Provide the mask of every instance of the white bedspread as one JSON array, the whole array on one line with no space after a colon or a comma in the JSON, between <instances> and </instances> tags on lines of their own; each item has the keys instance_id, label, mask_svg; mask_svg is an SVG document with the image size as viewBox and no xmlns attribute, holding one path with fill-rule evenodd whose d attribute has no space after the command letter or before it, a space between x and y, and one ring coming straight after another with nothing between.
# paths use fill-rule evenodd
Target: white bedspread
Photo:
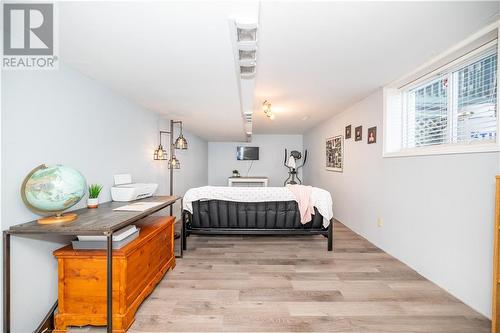
<instances>
[{"instance_id":1,"label":"white bedspread","mask_svg":"<svg viewBox=\"0 0 500 333\"><path fill-rule=\"evenodd\" d=\"M193 212L192 206L192 202L200 200L218 200L238 202L264 202L287 201L297 201L294 195L290 190L285 187L235 187L213 186L203 186L205 187L192 188L187 191L183 198L183 208L191 213ZM333 216L332 205L332 199L329 192L319 188L313 187L311 193L311 200L313 205L324 218L323 223L324 227L328 227L330 220Z\"/></svg>"}]
</instances>

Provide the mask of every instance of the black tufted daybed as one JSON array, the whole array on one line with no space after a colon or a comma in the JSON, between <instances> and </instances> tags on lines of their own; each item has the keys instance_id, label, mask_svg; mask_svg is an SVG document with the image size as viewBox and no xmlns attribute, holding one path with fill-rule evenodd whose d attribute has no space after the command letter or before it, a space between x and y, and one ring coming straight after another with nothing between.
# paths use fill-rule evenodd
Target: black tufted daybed
<instances>
[{"instance_id":1,"label":"black tufted daybed","mask_svg":"<svg viewBox=\"0 0 500 333\"><path fill-rule=\"evenodd\" d=\"M321 234L327 237L328 252L333 250L333 218L326 229L323 225L323 217L316 208L311 221L305 224L300 223L300 216L297 201L261 202L238 202L218 200L192 201L193 214L186 210L182 212L183 228L183 242L184 250L187 250L187 237L192 234L213 235L309 235Z\"/></svg>"}]
</instances>

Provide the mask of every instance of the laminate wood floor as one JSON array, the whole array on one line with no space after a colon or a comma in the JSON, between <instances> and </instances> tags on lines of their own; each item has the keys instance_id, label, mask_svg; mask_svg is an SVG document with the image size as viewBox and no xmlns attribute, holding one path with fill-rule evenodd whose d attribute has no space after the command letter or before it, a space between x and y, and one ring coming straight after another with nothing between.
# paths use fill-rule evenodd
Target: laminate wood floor
<instances>
[{"instance_id":1,"label":"laminate wood floor","mask_svg":"<svg viewBox=\"0 0 500 333\"><path fill-rule=\"evenodd\" d=\"M178 259L176 268L168 273L138 311L135 322L128 332L374 332L490 332L490 321L405 265L376 247L340 223L336 223L334 235L334 252L326 252L326 239L322 236L248 236L244 237L226 236L191 236L188 240L188 250L182 259ZM86 327L78 329L73 328L70 332L104 332L104 329Z\"/></svg>"}]
</instances>

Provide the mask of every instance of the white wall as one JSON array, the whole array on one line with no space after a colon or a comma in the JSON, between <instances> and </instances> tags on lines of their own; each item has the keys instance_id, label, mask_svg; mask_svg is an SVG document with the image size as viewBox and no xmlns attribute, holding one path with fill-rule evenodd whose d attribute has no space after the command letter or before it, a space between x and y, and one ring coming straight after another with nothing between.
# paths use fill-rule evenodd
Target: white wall
<instances>
[{"instance_id":1,"label":"white wall","mask_svg":"<svg viewBox=\"0 0 500 333\"><path fill-rule=\"evenodd\" d=\"M264 176L269 178L269 186L282 186L288 175L288 169L284 167L283 163L284 159L284 149L302 151L302 135L252 135L252 142L209 142L208 147L208 181L210 185L227 186L227 178L231 176L234 169L239 170L241 176L247 176L247 171L251 167L248 176ZM259 146L259 160L253 161L238 161L236 158L236 146Z\"/></svg>"},{"instance_id":2,"label":"white wall","mask_svg":"<svg viewBox=\"0 0 500 333\"><path fill-rule=\"evenodd\" d=\"M158 129L168 129L167 122L155 114L134 105L79 73L61 64L59 71L19 71L2 73L2 186L1 192L2 204L2 229L37 218L23 204L19 192L24 177L33 168L42 163L53 164L58 163L71 166L81 171L90 183L99 183L104 185L101 201L110 201L109 189L113 181L113 173L131 173L135 181L159 182L161 193L167 193L168 183L166 163L152 160L153 149L158 145ZM30 332L35 328L57 298L57 279L56 262L51 252L69 240L57 238L12 237L12 332ZM175 173L175 193L182 194L186 187L207 184L206 160L207 143L186 131L190 150L178 153L183 168ZM81 208L86 204L84 199L74 208Z\"/></svg>"},{"instance_id":3,"label":"white wall","mask_svg":"<svg viewBox=\"0 0 500 333\"><path fill-rule=\"evenodd\" d=\"M382 91L380 90L336 116L304 134L304 148L309 149L311 161L304 170L306 181L312 185L325 188L331 192L334 204L334 217L390 254L404 262L424 276L445 289L484 315L490 316L494 198L494 177L498 170L498 153L489 153L393 158L382 158ZM344 133L344 127L350 124L354 127L363 125L363 141L354 142L354 138L345 141L345 161L343 173L325 171L325 138ZM377 144L366 144L367 128L372 126L378 127ZM384 220L384 227L378 228L376 222L378 216Z\"/></svg>"}]
</instances>

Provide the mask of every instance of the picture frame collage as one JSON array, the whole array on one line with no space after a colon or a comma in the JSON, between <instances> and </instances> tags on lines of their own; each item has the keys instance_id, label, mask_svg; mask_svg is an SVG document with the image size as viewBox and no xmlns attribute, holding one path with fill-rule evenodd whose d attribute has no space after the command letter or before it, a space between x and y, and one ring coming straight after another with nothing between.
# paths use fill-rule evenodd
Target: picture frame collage
<instances>
[{"instance_id":1,"label":"picture frame collage","mask_svg":"<svg viewBox=\"0 0 500 333\"><path fill-rule=\"evenodd\" d=\"M347 140L351 139L354 135L354 142L363 141L363 126L361 125L354 127L354 134L352 131L352 125L350 124L345 127L344 135L339 135L327 138L326 137L325 144L326 170L331 171L339 172L343 172L344 156L344 138ZM377 126L373 126L368 128L367 133L367 144L375 144L377 141Z\"/></svg>"}]
</instances>

